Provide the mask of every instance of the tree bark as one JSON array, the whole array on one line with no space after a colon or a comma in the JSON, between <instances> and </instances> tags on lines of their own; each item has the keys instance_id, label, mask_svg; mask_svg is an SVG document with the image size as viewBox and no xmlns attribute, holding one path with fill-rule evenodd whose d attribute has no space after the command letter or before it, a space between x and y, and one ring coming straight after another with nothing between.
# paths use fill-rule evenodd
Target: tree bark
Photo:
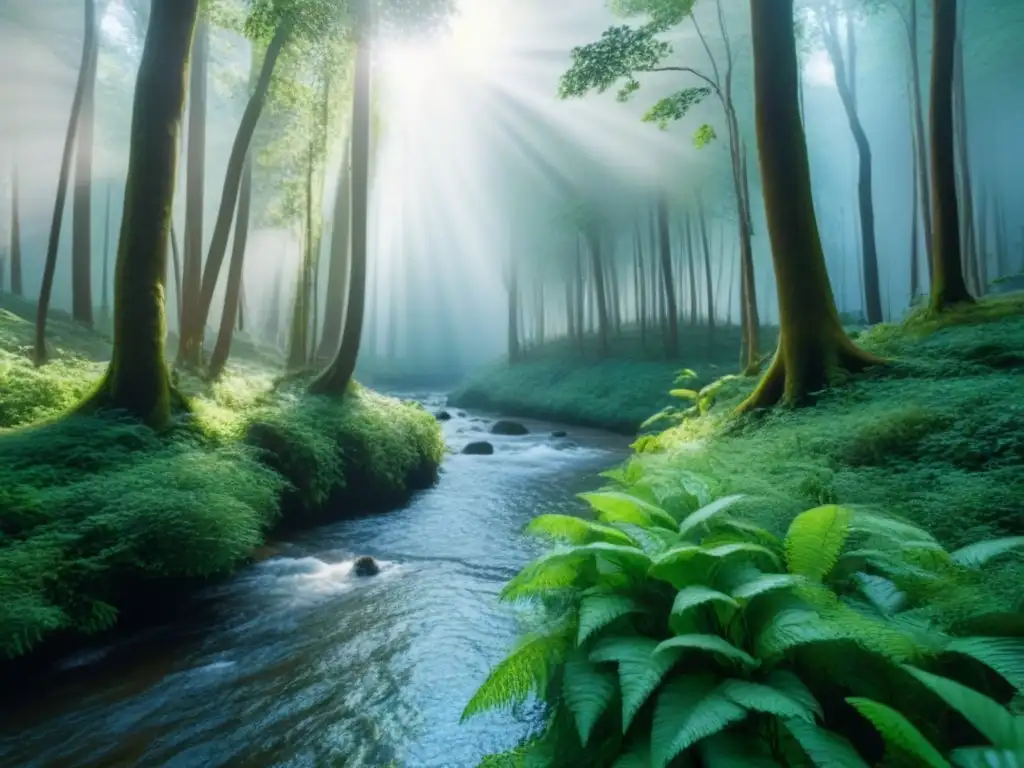
<instances>
[{"instance_id":1,"label":"tree bark","mask_svg":"<svg viewBox=\"0 0 1024 768\"><path fill-rule=\"evenodd\" d=\"M72 315L74 320L91 328L93 324L91 251L92 229L92 162L95 122L95 93L98 46L95 29L91 34L93 41L85 64L86 70L79 122L77 129L75 179L73 203L72 246ZM88 14L94 27L96 22L94 0L87 0L87 6L92 7L92 12Z\"/></svg>"},{"instance_id":2,"label":"tree bark","mask_svg":"<svg viewBox=\"0 0 1024 768\"><path fill-rule=\"evenodd\" d=\"M687 262L689 289L690 315L690 325L696 327L699 323L699 304L697 282L697 274L695 262L692 214L688 211L685 218L685 255Z\"/></svg>"},{"instance_id":3,"label":"tree bark","mask_svg":"<svg viewBox=\"0 0 1024 768\"><path fill-rule=\"evenodd\" d=\"M172 220L170 227L170 239L172 260L170 265L175 285L176 299L176 306L179 332L180 332L182 320L182 293L181 260L178 240L175 228Z\"/></svg>"},{"instance_id":4,"label":"tree bark","mask_svg":"<svg viewBox=\"0 0 1024 768\"><path fill-rule=\"evenodd\" d=\"M85 29L80 67L67 127L59 175L58 184L40 294L37 306L35 340L33 357L36 365L43 365L47 359L45 340L47 318L52 291L72 158L87 82L90 75L90 62L94 54L95 40L95 9L93 0L85 0Z\"/></svg>"},{"instance_id":5,"label":"tree bark","mask_svg":"<svg viewBox=\"0 0 1024 768\"><path fill-rule=\"evenodd\" d=\"M346 304L349 264L351 198L351 136L345 142L342 164L338 174L333 211L333 225L331 239L327 294L325 302L323 328L317 357L326 360L333 359L340 343L342 325Z\"/></svg>"},{"instance_id":6,"label":"tree bark","mask_svg":"<svg viewBox=\"0 0 1024 768\"><path fill-rule=\"evenodd\" d=\"M207 102L209 31L205 18L201 17L197 25L191 56L191 66L188 99L188 114L185 203L185 231L181 293L179 299L179 343L177 353L177 365L194 370L200 367L204 329L198 323L202 278Z\"/></svg>"},{"instance_id":7,"label":"tree bark","mask_svg":"<svg viewBox=\"0 0 1024 768\"><path fill-rule=\"evenodd\" d=\"M609 328L610 322L608 304L606 300L606 292L604 267L599 234L588 227L587 232L587 242L591 255L591 263L594 280L593 298L596 305L599 342L599 354L602 358L609 354Z\"/></svg>"},{"instance_id":8,"label":"tree bark","mask_svg":"<svg viewBox=\"0 0 1024 768\"><path fill-rule=\"evenodd\" d=\"M94 393L79 407L83 410L102 408L120 409L156 428L168 425L173 406L184 406L184 399L173 389L164 353L166 330L164 304L168 242L177 166L178 140L185 95L189 55L198 9L198 0L153 0L136 86L123 219L120 234L116 271L113 354L106 372Z\"/></svg>"},{"instance_id":9,"label":"tree bark","mask_svg":"<svg viewBox=\"0 0 1024 768\"><path fill-rule=\"evenodd\" d=\"M108 182L106 190L105 207L103 249L103 257L101 291L101 313L104 324L110 320L109 286L110 286L109 270L111 207L112 182Z\"/></svg>"},{"instance_id":10,"label":"tree bark","mask_svg":"<svg viewBox=\"0 0 1024 768\"><path fill-rule=\"evenodd\" d=\"M912 130L911 134L912 148L912 163L913 167L912 180L912 200L910 230L911 231L910 244L910 302L912 306L920 294L919 245L919 228L920 224L917 214L919 207L919 188L918 157L916 143L916 136Z\"/></svg>"},{"instance_id":11,"label":"tree bark","mask_svg":"<svg viewBox=\"0 0 1024 768\"><path fill-rule=\"evenodd\" d=\"M930 306L933 311L941 311L952 305L974 301L965 284L962 266L958 200L956 186L953 87L957 30L957 0L933 0L933 33L931 81L931 104L929 120L932 181L933 235L932 272L930 296Z\"/></svg>"},{"instance_id":12,"label":"tree bark","mask_svg":"<svg viewBox=\"0 0 1024 768\"><path fill-rule=\"evenodd\" d=\"M699 222L701 243L704 257L706 298L707 306L707 316L709 331L712 335L715 327L714 286L711 259L711 252L707 229L707 217L702 203L698 199Z\"/></svg>"},{"instance_id":13,"label":"tree bark","mask_svg":"<svg viewBox=\"0 0 1024 768\"><path fill-rule=\"evenodd\" d=\"M310 385L310 393L340 396L345 394L352 379L358 358L365 314L368 232L369 174L371 103L371 37L369 19L369 2L362 0L360 11L360 34L357 42L352 127L352 196L351 269L348 298L340 347L333 361Z\"/></svg>"},{"instance_id":14,"label":"tree bark","mask_svg":"<svg viewBox=\"0 0 1024 768\"><path fill-rule=\"evenodd\" d=\"M964 36L962 26L964 6L958 6L960 25L955 51L954 78L954 102L955 108L954 125L960 172L961 190L959 196L961 203L961 232L963 257L965 276L970 284L969 289L979 296L983 295L983 287L978 260L974 211L974 199L970 155L964 70L963 42Z\"/></svg>"},{"instance_id":15,"label":"tree bark","mask_svg":"<svg viewBox=\"0 0 1024 768\"><path fill-rule=\"evenodd\" d=\"M778 294L780 334L779 345L772 363L750 397L738 408L741 412L781 402L794 405L806 402L810 395L829 385L840 370L855 371L882 362L858 349L844 333L833 297L815 217L805 135L799 113L797 86L797 61L792 0L751 0L756 124L763 193Z\"/></svg>"},{"instance_id":16,"label":"tree bark","mask_svg":"<svg viewBox=\"0 0 1024 768\"><path fill-rule=\"evenodd\" d=\"M672 252L670 238L668 206L665 194L662 190L657 196L657 236L659 249L664 302L666 317L665 352L667 357L673 358L677 356L679 352L678 313L672 265Z\"/></svg>"},{"instance_id":17,"label":"tree bark","mask_svg":"<svg viewBox=\"0 0 1024 768\"><path fill-rule=\"evenodd\" d=\"M918 15L917 0L910 0L907 23L908 46L911 63L912 91L912 106L914 117L914 129L916 137L915 149L918 174L918 191L920 212L924 235L925 258L930 273L933 244L930 180L927 139L925 126L919 55L918 32Z\"/></svg>"},{"instance_id":18,"label":"tree bark","mask_svg":"<svg viewBox=\"0 0 1024 768\"><path fill-rule=\"evenodd\" d=\"M17 160L15 157L12 161L11 177L12 183L11 216L10 270L10 289L12 294L20 297L23 296L23 278L20 225L20 186Z\"/></svg>"}]
</instances>

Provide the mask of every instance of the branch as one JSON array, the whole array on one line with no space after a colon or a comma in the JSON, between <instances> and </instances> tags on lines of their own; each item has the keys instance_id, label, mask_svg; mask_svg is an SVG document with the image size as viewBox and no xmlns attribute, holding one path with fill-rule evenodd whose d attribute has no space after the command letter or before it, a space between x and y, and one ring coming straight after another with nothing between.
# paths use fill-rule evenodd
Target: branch
<instances>
[{"instance_id":1,"label":"branch","mask_svg":"<svg viewBox=\"0 0 1024 768\"><path fill-rule=\"evenodd\" d=\"M667 66L665 67L658 67L642 71L651 72L666 72L670 71L681 72L685 72L693 75L706 82L713 91L717 93L721 90L718 85L713 79L693 68L681 66Z\"/></svg>"}]
</instances>

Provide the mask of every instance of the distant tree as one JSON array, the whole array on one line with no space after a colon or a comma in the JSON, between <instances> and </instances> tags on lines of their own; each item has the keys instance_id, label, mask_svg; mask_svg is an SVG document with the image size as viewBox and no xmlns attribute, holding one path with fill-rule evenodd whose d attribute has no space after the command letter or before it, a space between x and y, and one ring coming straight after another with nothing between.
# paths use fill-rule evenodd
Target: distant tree
<instances>
[{"instance_id":1,"label":"distant tree","mask_svg":"<svg viewBox=\"0 0 1024 768\"><path fill-rule=\"evenodd\" d=\"M754 87L759 164L779 302L780 343L770 366L750 397L739 407L741 412L778 403L801 404L813 393L827 387L840 371L855 372L882 361L857 348L843 330L833 297L814 210L806 141L800 114L793 0L750 0L754 59Z\"/></svg>"},{"instance_id":2,"label":"distant tree","mask_svg":"<svg viewBox=\"0 0 1024 768\"><path fill-rule=\"evenodd\" d=\"M20 216L20 190L18 164L15 156L12 160L11 173L11 211L10 244L10 289L12 294L21 297L23 293L22 260L21 249Z\"/></svg>"},{"instance_id":3,"label":"distant tree","mask_svg":"<svg viewBox=\"0 0 1024 768\"><path fill-rule=\"evenodd\" d=\"M92 278L92 168L95 127L95 100L98 52L98 36L94 30L86 30L86 36L93 38L87 58L83 63L85 68L84 85L76 139L76 160L73 205L72 244L72 317L90 328L93 323ZM92 24L96 24L96 8L92 9Z\"/></svg>"}]
</instances>

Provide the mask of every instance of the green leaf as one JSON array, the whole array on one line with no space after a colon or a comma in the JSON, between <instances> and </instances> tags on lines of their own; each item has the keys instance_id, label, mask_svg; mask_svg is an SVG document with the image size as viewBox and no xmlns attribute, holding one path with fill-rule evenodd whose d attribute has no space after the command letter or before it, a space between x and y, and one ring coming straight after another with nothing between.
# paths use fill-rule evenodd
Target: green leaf
<instances>
[{"instance_id":1,"label":"green leaf","mask_svg":"<svg viewBox=\"0 0 1024 768\"><path fill-rule=\"evenodd\" d=\"M579 554L600 556L622 567L645 575L652 563L651 558L641 549L635 546L629 546L600 542L575 547L573 551Z\"/></svg>"},{"instance_id":2,"label":"green leaf","mask_svg":"<svg viewBox=\"0 0 1024 768\"><path fill-rule=\"evenodd\" d=\"M515 600L527 598L543 592L569 588L576 584L580 574L580 565L586 561L586 554L574 550L549 552L528 565L507 583L500 593L500 600Z\"/></svg>"},{"instance_id":3,"label":"green leaf","mask_svg":"<svg viewBox=\"0 0 1024 768\"><path fill-rule=\"evenodd\" d=\"M802 609L785 609L773 615L757 634L755 640L755 647L758 658L766 659L783 654L793 648L807 644L845 639L845 635L832 624L824 620L815 612Z\"/></svg>"},{"instance_id":4,"label":"green leaf","mask_svg":"<svg viewBox=\"0 0 1024 768\"><path fill-rule=\"evenodd\" d=\"M893 748L904 754L911 756L928 768L951 768L950 764L923 735L918 729L899 712L885 705L866 698L850 697L845 700L871 723L883 738L887 746Z\"/></svg>"},{"instance_id":5,"label":"green leaf","mask_svg":"<svg viewBox=\"0 0 1024 768\"><path fill-rule=\"evenodd\" d=\"M702 585L693 585L680 590L675 597L671 611L672 615L682 615L694 607L711 602L721 602L739 609L739 604L731 597L726 594Z\"/></svg>"},{"instance_id":6,"label":"green leaf","mask_svg":"<svg viewBox=\"0 0 1024 768\"><path fill-rule=\"evenodd\" d=\"M613 594L594 594L583 597L580 602L579 615L579 625L577 637L577 645L582 646L587 639L595 632L622 616L632 613L645 611L643 605L633 598L625 595Z\"/></svg>"},{"instance_id":7,"label":"green leaf","mask_svg":"<svg viewBox=\"0 0 1024 768\"><path fill-rule=\"evenodd\" d=\"M748 710L774 715L781 718L798 718L813 723L815 719L815 712L796 699L771 686L738 679L727 679L720 684L720 690L727 698Z\"/></svg>"},{"instance_id":8,"label":"green leaf","mask_svg":"<svg viewBox=\"0 0 1024 768\"><path fill-rule=\"evenodd\" d=\"M765 683L801 704L820 718L824 720L824 713L821 706L806 685L793 673L786 670L774 670L765 678Z\"/></svg>"},{"instance_id":9,"label":"green leaf","mask_svg":"<svg viewBox=\"0 0 1024 768\"><path fill-rule=\"evenodd\" d=\"M987 564L990 560L1016 549L1024 547L1024 536L1014 536L988 540L971 544L956 550L951 553L954 562L971 569L977 569Z\"/></svg>"},{"instance_id":10,"label":"green leaf","mask_svg":"<svg viewBox=\"0 0 1024 768\"><path fill-rule=\"evenodd\" d=\"M594 725L605 711L616 694L616 678L614 673L601 669L585 659L572 659L565 663L562 691L563 697L576 722L582 746L586 746Z\"/></svg>"},{"instance_id":11,"label":"green leaf","mask_svg":"<svg viewBox=\"0 0 1024 768\"><path fill-rule=\"evenodd\" d=\"M680 120L685 117L692 108L701 102L712 93L712 89L704 86L694 86L679 91L667 97L658 100L642 117L643 121L657 124L659 128L666 129L671 122Z\"/></svg>"},{"instance_id":12,"label":"green leaf","mask_svg":"<svg viewBox=\"0 0 1024 768\"><path fill-rule=\"evenodd\" d=\"M580 497L595 509L601 522L608 523L622 522L649 526L656 525L676 531L677 523L672 516L658 507L633 495L619 491L600 491L580 494Z\"/></svg>"},{"instance_id":13,"label":"green leaf","mask_svg":"<svg viewBox=\"0 0 1024 768\"><path fill-rule=\"evenodd\" d=\"M533 519L525 529L528 534L562 539L574 544L583 544L601 541L625 545L634 545L635 543L627 534L610 526L600 524L574 516L557 514L544 514Z\"/></svg>"},{"instance_id":14,"label":"green leaf","mask_svg":"<svg viewBox=\"0 0 1024 768\"><path fill-rule=\"evenodd\" d=\"M661 527L645 527L628 523L614 523L613 526L627 535L643 549L645 553L653 557L659 556L665 552L678 541L678 535Z\"/></svg>"},{"instance_id":15,"label":"green leaf","mask_svg":"<svg viewBox=\"0 0 1024 768\"><path fill-rule=\"evenodd\" d=\"M707 651L721 655L731 660L751 668L757 667L760 662L741 649L736 647L720 636L707 634L689 634L672 637L657 645L655 653L659 654L669 650L685 650L690 649Z\"/></svg>"},{"instance_id":16,"label":"green leaf","mask_svg":"<svg viewBox=\"0 0 1024 768\"><path fill-rule=\"evenodd\" d=\"M904 669L960 714L996 747L1009 750L1024 751L1024 717L1015 717L995 701L976 691L953 680L929 673L908 665L901 665Z\"/></svg>"},{"instance_id":17,"label":"green leaf","mask_svg":"<svg viewBox=\"0 0 1024 768\"><path fill-rule=\"evenodd\" d=\"M732 595L734 599L747 601L759 595L776 590L799 586L805 583L804 577L788 574L762 574L756 578L746 582L732 589Z\"/></svg>"},{"instance_id":18,"label":"green leaf","mask_svg":"<svg viewBox=\"0 0 1024 768\"><path fill-rule=\"evenodd\" d=\"M700 741L698 747L703 768L779 768L779 764L769 753L763 739L727 732L713 735Z\"/></svg>"},{"instance_id":19,"label":"green leaf","mask_svg":"<svg viewBox=\"0 0 1024 768\"><path fill-rule=\"evenodd\" d=\"M792 521L785 540L786 558L790 572L804 576L813 581L819 582L829 573L836 563L849 533L851 514L847 508L836 505L825 505L803 512Z\"/></svg>"},{"instance_id":20,"label":"green leaf","mask_svg":"<svg viewBox=\"0 0 1024 768\"><path fill-rule=\"evenodd\" d=\"M770 547L782 549L782 542L774 535L760 527L747 521L730 518L721 518L715 521L716 527L720 527L728 529L744 535Z\"/></svg>"},{"instance_id":21,"label":"green leaf","mask_svg":"<svg viewBox=\"0 0 1024 768\"><path fill-rule=\"evenodd\" d=\"M679 525L679 534L685 535L696 527L706 523L714 517L745 498L745 494L735 494L720 498L709 504L704 506L687 516Z\"/></svg>"},{"instance_id":22,"label":"green leaf","mask_svg":"<svg viewBox=\"0 0 1024 768\"><path fill-rule=\"evenodd\" d=\"M869 764L863 760L849 742L836 734L800 719L791 719L783 722L786 728L817 768L870 768Z\"/></svg>"},{"instance_id":23,"label":"green leaf","mask_svg":"<svg viewBox=\"0 0 1024 768\"><path fill-rule=\"evenodd\" d=\"M707 555L717 558L724 558L740 552L762 555L766 557L776 566L782 566L777 554L770 549L764 546L747 542L738 542L715 546L704 550Z\"/></svg>"},{"instance_id":24,"label":"green leaf","mask_svg":"<svg viewBox=\"0 0 1024 768\"><path fill-rule=\"evenodd\" d=\"M612 768L650 768L651 764L650 749L648 744L642 742L638 742L633 744L627 752L619 756L612 765Z\"/></svg>"},{"instance_id":25,"label":"green leaf","mask_svg":"<svg viewBox=\"0 0 1024 768\"><path fill-rule=\"evenodd\" d=\"M691 389L682 388L670 390L668 394L673 397L684 399L695 400L698 396L698 391Z\"/></svg>"},{"instance_id":26,"label":"green leaf","mask_svg":"<svg viewBox=\"0 0 1024 768\"><path fill-rule=\"evenodd\" d=\"M1024 751L1002 750L991 747L957 748L951 754L952 763L959 768L1024 768Z\"/></svg>"},{"instance_id":27,"label":"green leaf","mask_svg":"<svg viewBox=\"0 0 1024 768\"><path fill-rule=\"evenodd\" d=\"M618 662L619 682L622 698L622 727L625 734L636 713L682 654L678 651L654 653L658 646L657 641L641 637L618 637L600 641L590 654L590 660L594 662Z\"/></svg>"},{"instance_id":28,"label":"green leaf","mask_svg":"<svg viewBox=\"0 0 1024 768\"><path fill-rule=\"evenodd\" d=\"M1024 639L1019 638L981 637L955 638L944 647L945 652L960 654L972 658L988 667L1000 675L1019 691L1024 691Z\"/></svg>"},{"instance_id":29,"label":"green leaf","mask_svg":"<svg viewBox=\"0 0 1024 768\"><path fill-rule=\"evenodd\" d=\"M657 699L651 733L652 768L663 768L683 751L746 717L746 710L727 698L718 688L718 680L712 675L687 675L676 679L665 685Z\"/></svg>"}]
</instances>

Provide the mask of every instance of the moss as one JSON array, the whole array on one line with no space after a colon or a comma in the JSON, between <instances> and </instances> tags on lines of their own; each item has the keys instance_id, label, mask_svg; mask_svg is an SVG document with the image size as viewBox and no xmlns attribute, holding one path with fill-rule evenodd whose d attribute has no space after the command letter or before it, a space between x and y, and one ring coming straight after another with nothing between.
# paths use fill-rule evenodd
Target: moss
<instances>
[{"instance_id":1,"label":"moss","mask_svg":"<svg viewBox=\"0 0 1024 768\"><path fill-rule=\"evenodd\" d=\"M105 416L62 416L102 375L104 338L66 322L51 319L52 363L36 370L24 351L31 343L32 324L11 312L0 311L0 492L0 652L12 657L24 654L41 641L71 639L112 626L122 610L227 573L247 561L269 533L277 529L337 517L399 501L412 490L433 482L445 447L435 420L421 409L355 386L343 401L305 396L303 380L278 381L261 362L234 365L216 385L181 376L178 386L192 397L193 408L163 437L136 422Z\"/></svg>"}]
</instances>

